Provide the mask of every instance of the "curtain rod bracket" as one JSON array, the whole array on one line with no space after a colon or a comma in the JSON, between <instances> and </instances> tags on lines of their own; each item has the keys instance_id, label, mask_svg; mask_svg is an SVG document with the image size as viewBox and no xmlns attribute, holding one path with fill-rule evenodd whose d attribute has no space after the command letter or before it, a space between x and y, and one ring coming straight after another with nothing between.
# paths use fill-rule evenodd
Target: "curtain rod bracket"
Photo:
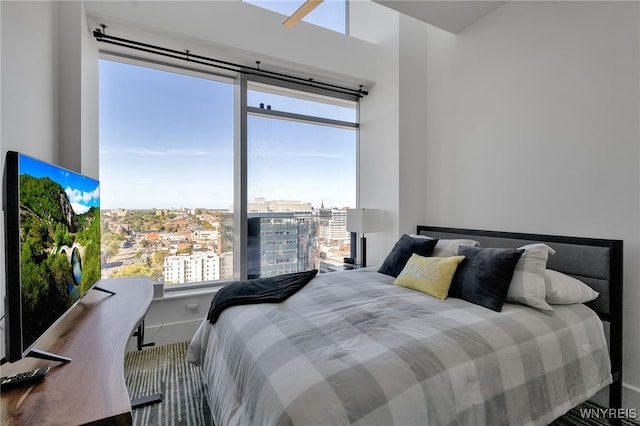
<instances>
[{"instance_id":1,"label":"curtain rod bracket","mask_svg":"<svg viewBox=\"0 0 640 426\"><path fill-rule=\"evenodd\" d=\"M104 24L100 24L101 29L96 28L93 32L94 37L99 40L99 39L105 35L106 35L106 27L108 27Z\"/></svg>"}]
</instances>

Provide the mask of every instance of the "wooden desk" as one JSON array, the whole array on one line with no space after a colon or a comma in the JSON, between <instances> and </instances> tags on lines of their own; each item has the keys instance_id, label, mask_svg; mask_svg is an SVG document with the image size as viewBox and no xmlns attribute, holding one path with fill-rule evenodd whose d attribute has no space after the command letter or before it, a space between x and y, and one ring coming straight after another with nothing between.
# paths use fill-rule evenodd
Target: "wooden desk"
<instances>
[{"instance_id":1,"label":"wooden desk","mask_svg":"<svg viewBox=\"0 0 640 426\"><path fill-rule=\"evenodd\" d=\"M48 365L53 368L43 381L33 386L17 388L1 394L0 420L2 424L17 425L76 425L88 423L128 425L132 423L131 404L124 378L124 355L127 342L135 328L143 318L152 300L153 290L151 281L145 277L101 280L97 285L117 293L113 295L92 289L36 345L38 349L72 358L71 362L64 364L32 358L26 358L11 364L5 364L0 369L3 376Z\"/></svg>"}]
</instances>

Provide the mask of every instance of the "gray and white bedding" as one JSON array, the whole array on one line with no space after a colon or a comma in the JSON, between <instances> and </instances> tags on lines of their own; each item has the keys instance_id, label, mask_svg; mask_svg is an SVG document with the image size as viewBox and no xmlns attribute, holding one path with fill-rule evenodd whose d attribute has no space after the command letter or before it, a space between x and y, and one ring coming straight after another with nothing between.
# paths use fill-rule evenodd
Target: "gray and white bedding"
<instances>
[{"instance_id":1,"label":"gray and white bedding","mask_svg":"<svg viewBox=\"0 0 640 426\"><path fill-rule=\"evenodd\" d=\"M213 326L205 320L193 338L188 353L188 361L201 365L207 388L210 409L217 425L499 425L545 425L611 383L610 362L601 321L593 311L581 304L556 306L552 316L527 306L506 303L500 313L454 298L439 300L417 291L393 285L394 278L377 272L373 267L359 270L321 274L283 303L228 307Z\"/></svg>"}]
</instances>

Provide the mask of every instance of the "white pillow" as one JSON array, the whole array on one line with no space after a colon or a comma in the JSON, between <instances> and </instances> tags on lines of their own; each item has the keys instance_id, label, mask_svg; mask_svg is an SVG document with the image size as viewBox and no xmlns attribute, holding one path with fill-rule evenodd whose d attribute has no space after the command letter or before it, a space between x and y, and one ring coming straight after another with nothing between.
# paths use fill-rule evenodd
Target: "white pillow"
<instances>
[{"instance_id":1,"label":"white pillow","mask_svg":"<svg viewBox=\"0 0 640 426\"><path fill-rule=\"evenodd\" d=\"M523 254L516 265L505 301L510 302L515 302L527 305L543 311L553 312L553 309L547 301L547 293L545 281L545 273L548 256L554 254L555 250L543 243L532 243L518 248L524 250Z\"/></svg>"},{"instance_id":2,"label":"white pillow","mask_svg":"<svg viewBox=\"0 0 640 426\"><path fill-rule=\"evenodd\" d=\"M586 284L579 280L570 276L554 270L545 270L546 300L549 304L569 304L584 303L596 299L600 294Z\"/></svg>"},{"instance_id":3,"label":"white pillow","mask_svg":"<svg viewBox=\"0 0 640 426\"><path fill-rule=\"evenodd\" d=\"M436 245L432 254L432 257L444 257L457 256L458 246L467 246L474 247L479 245L478 241L467 239L439 239ZM411 237L417 238L434 239L428 236L416 234L410 234Z\"/></svg>"}]
</instances>

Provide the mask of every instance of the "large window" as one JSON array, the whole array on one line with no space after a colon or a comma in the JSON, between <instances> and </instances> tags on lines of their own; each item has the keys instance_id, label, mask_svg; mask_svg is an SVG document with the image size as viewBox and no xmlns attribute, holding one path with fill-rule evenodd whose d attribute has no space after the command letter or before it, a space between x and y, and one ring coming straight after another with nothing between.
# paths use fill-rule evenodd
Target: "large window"
<instances>
[{"instance_id":1,"label":"large window","mask_svg":"<svg viewBox=\"0 0 640 426\"><path fill-rule=\"evenodd\" d=\"M241 89L246 91L246 105L234 105L234 82L193 73L188 74L102 59L100 63L100 174L103 212L102 225L103 277L146 275L176 289L187 283L208 283L243 277L268 276L337 264L349 253L349 236L346 230L346 208L355 207L356 185L357 103L258 83L241 84ZM240 210L236 207L238 190L234 185L244 185L246 220L238 220ZM236 132L246 132L246 138L234 133L234 114L247 114L246 128L237 128ZM238 158L237 143L245 144L246 162ZM242 168L247 180L237 180L237 168ZM246 227L245 239L237 227Z\"/></svg>"},{"instance_id":2,"label":"large window","mask_svg":"<svg viewBox=\"0 0 640 426\"><path fill-rule=\"evenodd\" d=\"M350 236L346 229L346 208L354 208L356 204L356 104L352 102L338 102L295 92L277 93L263 86L252 85L247 97L249 108L247 136L247 179L248 217L254 220L262 240L259 267L260 277L316 268L322 270L324 265L337 263L350 254Z\"/></svg>"},{"instance_id":3,"label":"large window","mask_svg":"<svg viewBox=\"0 0 640 426\"><path fill-rule=\"evenodd\" d=\"M106 60L100 60L100 173L102 204L102 225L103 277L146 275L168 284L233 278L233 162L234 141L233 128L233 83Z\"/></svg>"}]
</instances>

